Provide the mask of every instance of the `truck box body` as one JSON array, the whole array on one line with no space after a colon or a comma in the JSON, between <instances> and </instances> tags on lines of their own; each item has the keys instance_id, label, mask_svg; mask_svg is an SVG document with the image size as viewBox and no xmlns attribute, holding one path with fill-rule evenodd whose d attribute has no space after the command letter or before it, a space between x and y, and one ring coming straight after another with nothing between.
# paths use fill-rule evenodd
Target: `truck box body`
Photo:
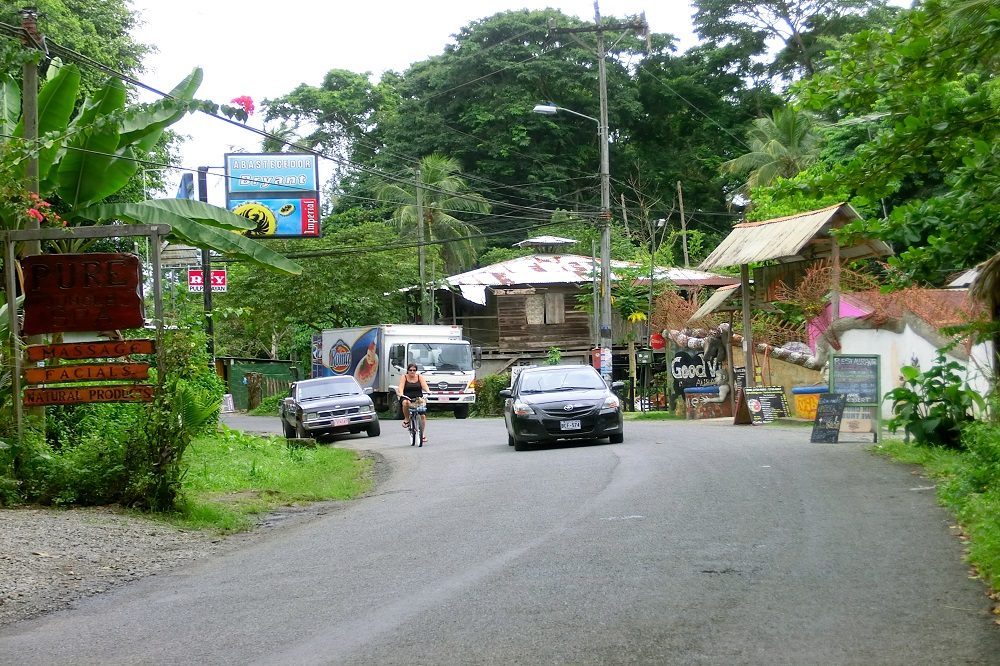
<instances>
[{"instance_id":1,"label":"truck box body","mask_svg":"<svg viewBox=\"0 0 1000 666\"><path fill-rule=\"evenodd\" d=\"M378 411L392 408L397 417L402 415L398 410L397 387L408 363L416 363L430 390L426 396L429 408L453 410L458 418L464 418L475 401L473 350L469 342L463 339L461 327L448 325L408 325L385 324L373 326L325 330L313 336L312 357L312 377L351 374L365 388L372 388L372 398Z\"/></svg>"}]
</instances>

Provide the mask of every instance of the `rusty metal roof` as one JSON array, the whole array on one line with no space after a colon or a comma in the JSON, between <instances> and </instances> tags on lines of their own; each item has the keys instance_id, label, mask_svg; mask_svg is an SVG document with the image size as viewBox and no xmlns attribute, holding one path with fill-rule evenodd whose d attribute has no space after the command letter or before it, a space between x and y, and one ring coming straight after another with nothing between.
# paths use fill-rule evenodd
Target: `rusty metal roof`
<instances>
[{"instance_id":1,"label":"rusty metal roof","mask_svg":"<svg viewBox=\"0 0 1000 666\"><path fill-rule=\"evenodd\" d=\"M726 238L698 267L703 270L721 267L735 266L773 260L781 263L830 257L832 245L831 229L842 227L847 222L861 218L848 203L841 203L822 209L769 220L737 224ZM845 259L855 259L892 254L891 248L882 241L871 239L863 239L846 246L840 246L840 256Z\"/></svg>"},{"instance_id":2,"label":"rusty metal roof","mask_svg":"<svg viewBox=\"0 0 1000 666\"><path fill-rule=\"evenodd\" d=\"M487 287L500 287L518 285L566 284L591 282L596 271L600 271L600 259L595 263L591 257L568 254L535 254L486 266L446 278L448 284L459 289L465 298L482 305L486 303L485 291ZM736 279L693 269L658 267L654 271L654 278L667 280L679 286L716 286L720 284L732 284ZM638 263L611 260L612 279L616 279L615 270L641 267Z\"/></svg>"}]
</instances>

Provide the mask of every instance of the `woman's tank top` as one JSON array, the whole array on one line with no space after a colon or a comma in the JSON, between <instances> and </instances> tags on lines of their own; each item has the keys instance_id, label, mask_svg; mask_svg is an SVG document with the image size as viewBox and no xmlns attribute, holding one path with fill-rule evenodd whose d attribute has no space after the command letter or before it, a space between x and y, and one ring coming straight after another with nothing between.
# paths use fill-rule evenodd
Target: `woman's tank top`
<instances>
[{"instance_id":1,"label":"woman's tank top","mask_svg":"<svg viewBox=\"0 0 1000 666\"><path fill-rule=\"evenodd\" d=\"M417 381L412 383L404 379L403 395L408 398L413 399L422 397L422 389L420 380L418 376Z\"/></svg>"}]
</instances>

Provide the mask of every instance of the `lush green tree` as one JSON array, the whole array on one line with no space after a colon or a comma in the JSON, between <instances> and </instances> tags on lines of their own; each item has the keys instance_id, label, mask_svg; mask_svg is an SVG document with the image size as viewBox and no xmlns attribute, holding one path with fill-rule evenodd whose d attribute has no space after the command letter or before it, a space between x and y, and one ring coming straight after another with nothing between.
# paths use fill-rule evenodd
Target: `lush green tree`
<instances>
[{"instance_id":1,"label":"lush green tree","mask_svg":"<svg viewBox=\"0 0 1000 666\"><path fill-rule=\"evenodd\" d=\"M817 61L834 38L855 32L865 27L882 24L895 12L882 0L695 0L694 27L699 36L715 44L737 43L757 54L766 54L769 40L776 40L782 45L766 66L751 66L744 72L758 76L765 74L790 80L800 75L811 76L817 68Z\"/></svg>"},{"instance_id":2,"label":"lush green tree","mask_svg":"<svg viewBox=\"0 0 1000 666\"><path fill-rule=\"evenodd\" d=\"M789 107L773 110L771 115L754 120L747 134L750 151L722 164L721 168L726 172L746 176L747 180L741 189L743 193L748 193L754 188L771 184L779 177L789 178L796 175L815 162L819 155L820 135L816 132L811 114Z\"/></svg>"},{"instance_id":3,"label":"lush green tree","mask_svg":"<svg viewBox=\"0 0 1000 666\"><path fill-rule=\"evenodd\" d=\"M38 10L38 30L49 43L49 54L66 62L75 61L74 56L64 50L69 49L126 75L135 76L143 71L142 61L152 48L136 41L132 35L141 19L126 0L104 0L100 2L89 0L35 0L29 4ZM20 65L24 58L34 55L17 41L0 39L0 71L18 78L22 75ZM81 89L88 95L103 85L106 74L95 68L87 68L81 74ZM0 21L19 26L21 22L20 10L12 3L7 3L0 11Z\"/></svg>"},{"instance_id":4,"label":"lush green tree","mask_svg":"<svg viewBox=\"0 0 1000 666\"><path fill-rule=\"evenodd\" d=\"M844 125L864 127L864 134L856 135L853 147L783 192L808 191L818 195L837 192L871 213L851 230L882 238L893 246L898 255L891 260L905 275L922 283L941 284L950 274L978 263L998 249L993 239L1000 237L1000 203L996 197L1000 180L1000 126L996 121L1000 107L1000 88L996 76L1000 62L1000 8L994 3L970 20L956 20L969 5L959 0L932 0L906 14L890 31L859 32L842 51L829 53L824 69L798 86L794 93L803 105Z\"/></svg>"},{"instance_id":5,"label":"lush green tree","mask_svg":"<svg viewBox=\"0 0 1000 666\"><path fill-rule=\"evenodd\" d=\"M475 239L478 230L474 224L464 221L456 216L469 213L483 215L490 211L490 206L482 196L472 191L461 176L458 161L441 155L429 155L420 161L419 168L410 181L403 179L383 185L378 192L379 200L397 206L392 218L408 237L423 237L424 242L431 244L442 240L441 252L447 271L456 272L472 266L476 257ZM423 220L421 219L417 203L417 181L421 191ZM417 229L422 224L423 230Z\"/></svg>"}]
</instances>

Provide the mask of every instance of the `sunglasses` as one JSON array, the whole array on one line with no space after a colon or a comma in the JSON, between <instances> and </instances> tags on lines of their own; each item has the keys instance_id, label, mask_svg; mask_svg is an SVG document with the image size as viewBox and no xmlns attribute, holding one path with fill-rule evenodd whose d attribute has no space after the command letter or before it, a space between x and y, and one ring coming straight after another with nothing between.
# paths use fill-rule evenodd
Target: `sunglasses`
<instances>
[{"instance_id":1,"label":"sunglasses","mask_svg":"<svg viewBox=\"0 0 1000 666\"><path fill-rule=\"evenodd\" d=\"M416 372L417 370L417 368L415 367L414 367L407 368L407 371L410 372Z\"/></svg>"}]
</instances>

